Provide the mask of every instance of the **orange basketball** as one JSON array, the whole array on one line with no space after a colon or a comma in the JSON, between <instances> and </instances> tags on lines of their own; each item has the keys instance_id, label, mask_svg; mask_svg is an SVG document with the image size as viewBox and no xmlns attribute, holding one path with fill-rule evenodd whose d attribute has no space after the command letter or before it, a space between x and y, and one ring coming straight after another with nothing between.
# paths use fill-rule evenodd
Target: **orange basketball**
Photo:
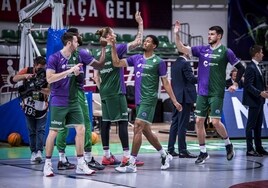
<instances>
[{"instance_id":1,"label":"orange basketball","mask_svg":"<svg viewBox=\"0 0 268 188\"><path fill-rule=\"evenodd\" d=\"M92 138L91 142L92 140L92 145L96 145L94 144L98 143L99 139L99 137L97 133L96 132L92 132Z\"/></svg>"},{"instance_id":2,"label":"orange basketball","mask_svg":"<svg viewBox=\"0 0 268 188\"><path fill-rule=\"evenodd\" d=\"M8 137L8 143L12 146L19 146L21 143L22 139L20 134L18 133L11 133Z\"/></svg>"}]
</instances>

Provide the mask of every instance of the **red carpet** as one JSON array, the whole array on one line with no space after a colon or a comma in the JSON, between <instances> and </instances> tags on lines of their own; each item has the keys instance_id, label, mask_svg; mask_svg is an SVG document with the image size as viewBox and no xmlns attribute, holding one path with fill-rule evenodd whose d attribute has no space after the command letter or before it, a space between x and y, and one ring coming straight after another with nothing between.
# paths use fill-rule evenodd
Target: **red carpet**
<instances>
[{"instance_id":1,"label":"red carpet","mask_svg":"<svg viewBox=\"0 0 268 188\"><path fill-rule=\"evenodd\" d=\"M234 185L233 185L229 188L268 188L268 180L262 180L264 181L260 181L248 182L242 183Z\"/></svg>"}]
</instances>

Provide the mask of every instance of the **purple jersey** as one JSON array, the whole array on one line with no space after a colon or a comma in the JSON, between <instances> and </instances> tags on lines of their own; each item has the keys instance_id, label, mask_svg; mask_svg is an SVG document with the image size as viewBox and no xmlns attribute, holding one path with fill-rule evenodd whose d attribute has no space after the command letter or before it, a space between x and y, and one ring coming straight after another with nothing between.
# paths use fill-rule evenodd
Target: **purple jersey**
<instances>
[{"instance_id":1,"label":"purple jersey","mask_svg":"<svg viewBox=\"0 0 268 188\"><path fill-rule=\"evenodd\" d=\"M53 106L68 106L69 102L77 101L77 85L74 74L70 74L64 78L58 81L54 82L50 85L51 91L50 104ZM74 66L74 65L76 65L72 63L76 61L74 57L72 56L68 59L62 55L61 51L59 51L49 56L48 62L47 65L47 69L50 69L55 71L55 73L60 73L65 71Z\"/></svg>"},{"instance_id":2,"label":"purple jersey","mask_svg":"<svg viewBox=\"0 0 268 188\"><path fill-rule=\"evenodd\" d=\"M127 62L128 66L134 66L135 78L135 101L137 105L141 103L150 105L156 103L158 96L159 81L159 77L163 77L167 76L167 72L166 63L159 57L155 55L152 55L152 56L148 58L143 58L145 57L141 54L137 54L139 55L134 55L127 58Z\"/></svg>"},{"instance_id":3,"label":"purple jersey","mask_svg":"<svg viewBox=\"0 0 268 188\"><path fill-rule=\"evenodd\" d=\"M240 61L235 55L232 50L229 49L222 45L214 49L212 49L209 44L208 46L195 46L191 48L193 56L199 57L198 68L198 94L204 96L215 96L224 97L225 82L226 76L226 69L228 62L232 65L236 64Z\"/></svg>"}]
</instances>

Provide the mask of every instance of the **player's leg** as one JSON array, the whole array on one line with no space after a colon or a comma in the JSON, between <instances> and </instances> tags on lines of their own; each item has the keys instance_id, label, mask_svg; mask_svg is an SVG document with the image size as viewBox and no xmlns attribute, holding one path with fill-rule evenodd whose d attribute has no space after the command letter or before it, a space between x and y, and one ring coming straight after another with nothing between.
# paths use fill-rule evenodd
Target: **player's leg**
<instances>
[{"instance_id":1,"label":"player's leg","mask_svg":"<svg viewBox=\"0 0 268 188\"><path fill-rule=\"evenodd\" d=\"M205 160L209 158L209 156L206 150L205 140L206 136L205 126L204 125L208 110L209 107L208 98L204 96L199 96L197 97L195 114L196 116L196 125L195 127L199 144L200 149L200 153L196 161L195 160L195 164L202 164L206 161Z\"/></svg>"},{"instance_id":2,"label":"player's leg","mask_svg":"<svg viewBox=\"0 0 268 188\"><path fill-rule=\"evenodd\" d=\"M105 167L96 161L92 155L92 128L90 119L89 114L88 104L84 91L80 90L78 90L78 100L81 107L84 119L85 129L85 133L84 152L84 157L88 167L94 170L103 170Z\"/></svg>"},{"instance_id":3,"label":"player's leg","mask_svg":"<svg viewBox=\"0 0 268 188\"><path fill-rule=\"evenodd\" d=\"M74 126L74 127L76 131L75 144L76 148L77 162L76 173L79 174L91 175L91 174L95 173L95 171L90 169L89 168L84 158L84 147L85 135L85 131L84 120L82 111L81 107L78 102L74 102L74 103L69 104L69 112L66 121L66 126Z\"/></svg>"},{"instance_id":4,"label":"player's leg","mask_svg":"<svg viewBox=\"0 0 268 188\"><path fill-rule=\"evenodd\" d=\"M210 113L210 117L212 121L212 123L216 130L219 135L221 136L225 143L226 150L227 156L227 160L232 160L235 154L233 146L228 136L228 134L225 127L221 121L222 110L223 104L223 98L215 97L210 97L209 100L210 106L211 108Z\"/></svg>"},{"instance_id":5,"label":"player's leg","mask_svg":"<svg viewBox=\"0 0 268 188\"><path fill-rule=\"evenodd\" d=\"M53 176L54 176L51 159L53 151L55 138L56 138L58 131L59 130L63 129L65 125L65 117L69 110L63 107L57 107L51 106L50 108L50 112L51 120L49 133L46 140L46 157L45 164L43 170L44 176L48 177Z\"/></svg>"}]
</instances>

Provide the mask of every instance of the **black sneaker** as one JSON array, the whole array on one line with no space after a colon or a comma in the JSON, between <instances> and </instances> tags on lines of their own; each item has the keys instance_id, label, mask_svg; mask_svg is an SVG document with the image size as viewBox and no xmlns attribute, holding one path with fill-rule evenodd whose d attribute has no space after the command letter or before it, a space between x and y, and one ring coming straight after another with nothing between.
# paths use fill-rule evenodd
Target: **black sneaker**
<instances>
[{"instance_id":1,"label":"black sneaker","mask_svg":"<svg viewBox=\"0 0 268 188\"><path fill-rule=\"evenodd\" d=\"M60 161L58 163L58 167L57 165L58 170L64 170L75 169L76 167L76 165L69 162L66 156L66 162L62 163L64 162Z\"/></svg>"},{"instance_id":2,"label":"black sneaker","mask_svg":"<svg viewBox=\"0 0 268 188\"><path fill-rule=\"evenodd\" d=\"M227 160L230 160L228 161L232 160L235 155L234 148L232 144L229 144L225 146L226 148L227 156Z\"/></svg>"},{"instance_id":3,"label":"black sneaker","mask_svg":"<svg viewBox=\"0 0 268 188\"><path fill-rule=\"evenodd\" d=\"M195 164L204 164L205 162L205 160L209 159L209 156L207 152L204 153L202 152L201 151L196 161L195 160Z\"/></svg>"},{"instance_id":4,"label":"black sneaker","mask_svg":"<svg viewBox=\"0 0 268 188\"><path fill-rule=\"evenodd\" d=\"M102 165L96 161L95 160L93 156L91 160L91 161L87 163L87 164L90 169L97 170L104 170L105 166Z\"/></svg>"}]
</instances>

